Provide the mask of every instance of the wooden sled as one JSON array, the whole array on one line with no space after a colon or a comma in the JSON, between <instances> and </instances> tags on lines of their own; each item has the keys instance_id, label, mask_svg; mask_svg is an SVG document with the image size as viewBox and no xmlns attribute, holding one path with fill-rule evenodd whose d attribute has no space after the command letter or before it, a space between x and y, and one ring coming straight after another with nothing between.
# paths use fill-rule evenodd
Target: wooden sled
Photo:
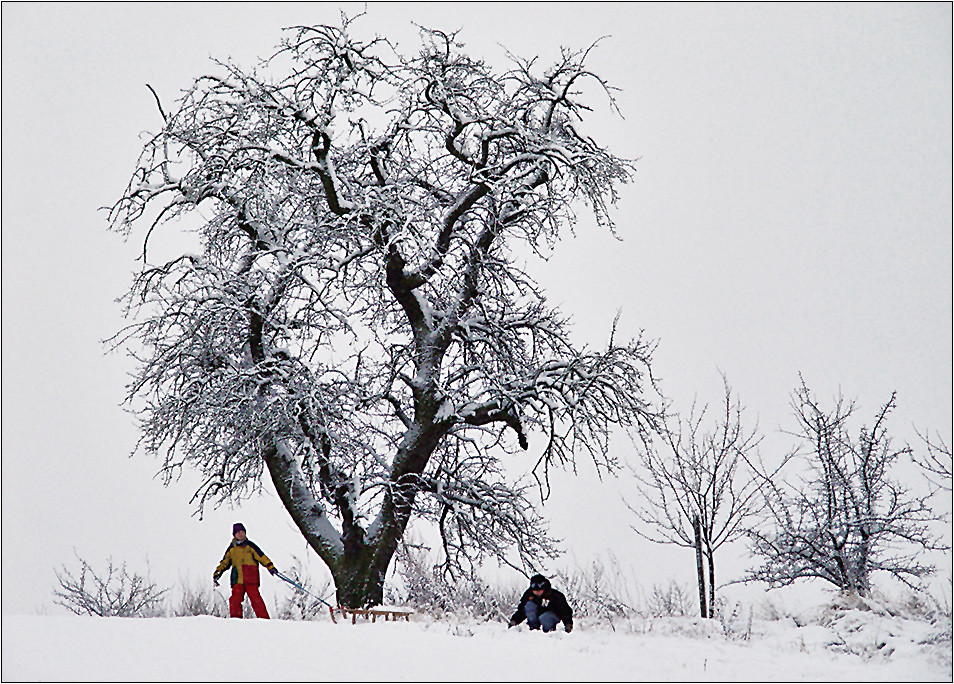
<instances>
[{"instance_id":1,"label":"wooden sled","mask_svg":"<svg viewBox=\"0 0 954 684\"><path fill-rule=\"evenodd\" d=\"M364 609L354 609L341 607L335 608L329 608L332 621L337 624L336 615L336 611L340 612L345 621L350 616L352 625L356 623L356 618L360 615L374 623L379 616L383 616L385 621L396 621L403 617L406 621L410 622L410 615L415 612L412 608L394 607L386 607L381 606L377 607Z\"/></svg>"}]
</instances>

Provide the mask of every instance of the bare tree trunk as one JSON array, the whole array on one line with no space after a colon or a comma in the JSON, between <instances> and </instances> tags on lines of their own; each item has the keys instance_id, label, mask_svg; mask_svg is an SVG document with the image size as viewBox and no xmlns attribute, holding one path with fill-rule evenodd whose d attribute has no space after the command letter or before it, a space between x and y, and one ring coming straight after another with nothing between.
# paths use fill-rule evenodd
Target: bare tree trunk
<instances>
[{"instance_id":1,"label":"bare tree trunk","mask_svg":"<svg viewBox=\"0 0 954 684\"><path fill-rule=\"evenodd\" d=\"M356 553L349 553L331 570L336 587L336 597L339 606L359 608L383 604L383 587L388 564L386 561L382 568L376 560L373 548L365 546Z\"/></svg>"},{"instance_id":2,"label":"bare tree trunk","mask_svg":"<svg viewBox=\"0 0 954 684\"><path fill-rule=\"evenodd\" d=\"M694 544L696 552L697 572L698 587L700 604L700 616L707 619L707 606L705 588L705 580L703 562L701 531L701 523L699 517L695 516L692 521L694 533Z\"/></svg>"},{"instance_id":3,"label":"bare tree trunk","mask_svg":"<svg viewBox=\"0 0 954 684\"><path fill-rule=\"evenodd\" d=\"M715 578L714 557L714 553L711 549L707 549L706 557L707 557L709 573L709 608L708 613L710 617L714 617L716 612L715 591Z\"/></svg>"}]
</instances>

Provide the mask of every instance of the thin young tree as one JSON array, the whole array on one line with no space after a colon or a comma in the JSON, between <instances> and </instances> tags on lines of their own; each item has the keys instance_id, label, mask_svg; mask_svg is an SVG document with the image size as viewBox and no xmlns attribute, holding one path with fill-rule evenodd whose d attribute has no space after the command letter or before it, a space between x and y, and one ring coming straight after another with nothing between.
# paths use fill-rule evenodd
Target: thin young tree
<instances>
[{"instance_id":1,"label":"thin young tree","mask_svg":"<svg viewBox=\"0 0 954 684\"><path fill-rule=\"evenodd\" d=\"M637 533L651 541L695 549L700 612L701 617L714 617L716 602L716 551L725 544L740 538L744 533L744 524L757 508L760 483L746 464L755 457L761 439L756 428L748 429L743 425L743 408L723 375L724 399L713 421L708 421L709 406L698 410L694 403L687 418L670 414L663 418L657 436L647 440L641 455L641 469L633 469L640 498L639 505L626 504L636 515L641 524L632 526Z\"/></svg>"},{"instance_id":2,"label":"thin young tree","mask_svg":"<svg viewBox=\"0 0 954 684\"><path fill-rule=\"evenodd\" d=\"M142 449L161 458L168 479L188 465L201 473L196 505L233 503L258 490L265 471L297 527L334 576L340 605L359 606L382 602L384 574L411 519L421 517L440 527L449 568L466 568L486 553L525 567L556 551L534 503L534 479L508 476L500 459L540 438L537 478L585 453L602 469L618 468L606 445L614 425L637 432L651 428L655 414L647 399L651 343L640 339L589 350L571 343L566 318L552 306L522 265L527 257L547 250L575 223L574 209L587 204L601 226L613 229L609 209L633 167L581 132L580 123L595 93L614 108L611 88L584 64L588 53L567 51L547 70L515 57L503 72L468 56L454 35L424 29L419 52L402 56L385 40L355 38L353 22L291 29L276 55L251 71L223 62L195 80L164 118L163 128L146 143L129 186L110 212L114 230L143 235L142 267L126 297L130 323L115 339L139 360L127 397L142 417ZM196 231L201 249L150 261L154 234L177 228Z\"/></svg>"},{"instance_id":3,"label":"thin young tree","mask_svg":"<svg viewBox=\"0 0 954 684\"><path fill-rule=\"evenodd\" d=\"M929 505L930 495L918 496L907 485L893 478L893 469L912 454L908 445L896 448L886 426L889 415L896 405L895 393L875 416L871 427L862 426L855 438L848 427L856 406L839 396L830 408L821 406L803 380L792 401L799 428L794 434L801 444L793 455L804 464L803 473L783 481L776 477L763 478L766 519L750 532L753 553L762 563L748 574L747 579L767 582L772 586L784 586L806 578L819 578L843 591L865 597L870 592L872 574L885 573L914 588L921 579L933 573L934 567L922 561L924 550L939 550L945 548L930 528L939 518Z\"/></svg>"}]
</instances>

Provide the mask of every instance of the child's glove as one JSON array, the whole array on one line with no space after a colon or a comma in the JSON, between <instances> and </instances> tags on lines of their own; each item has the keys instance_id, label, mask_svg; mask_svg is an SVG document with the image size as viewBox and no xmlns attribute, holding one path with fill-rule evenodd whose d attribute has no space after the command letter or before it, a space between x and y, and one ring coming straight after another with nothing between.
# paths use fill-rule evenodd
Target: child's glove
<instances>
[{"instance_id":1,"label":"child's glove","mask_svg":"<svg viewBox=\"0 0 954 684\"><path fill-rule=\"evenodd\" d=\"M572 632L573 628L573 624L572 620L570 620L565 622L565 631L568 633Z\"/></svg>"}]
</instances>

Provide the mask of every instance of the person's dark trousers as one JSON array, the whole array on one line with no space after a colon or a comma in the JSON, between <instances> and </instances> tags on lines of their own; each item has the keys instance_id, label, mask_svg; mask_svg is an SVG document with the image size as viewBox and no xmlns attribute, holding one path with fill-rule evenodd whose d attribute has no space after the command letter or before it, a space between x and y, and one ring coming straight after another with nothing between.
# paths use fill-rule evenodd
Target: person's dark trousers
<instances>
[{"instance_id":1,"label":"person's dark trousers","mask_svg":"<svg viewBox=\"0 0 954 684\"><path fill-rule=\"evenodd\" d=\"M542 628L543 632L549 632L554 630L561 620L559 616L553 611L547 611L538 614L539 608L535 602L531 600L525 604L524 609L527 619L528 625L531 630Z\"/></svg>"}]
</instances>

